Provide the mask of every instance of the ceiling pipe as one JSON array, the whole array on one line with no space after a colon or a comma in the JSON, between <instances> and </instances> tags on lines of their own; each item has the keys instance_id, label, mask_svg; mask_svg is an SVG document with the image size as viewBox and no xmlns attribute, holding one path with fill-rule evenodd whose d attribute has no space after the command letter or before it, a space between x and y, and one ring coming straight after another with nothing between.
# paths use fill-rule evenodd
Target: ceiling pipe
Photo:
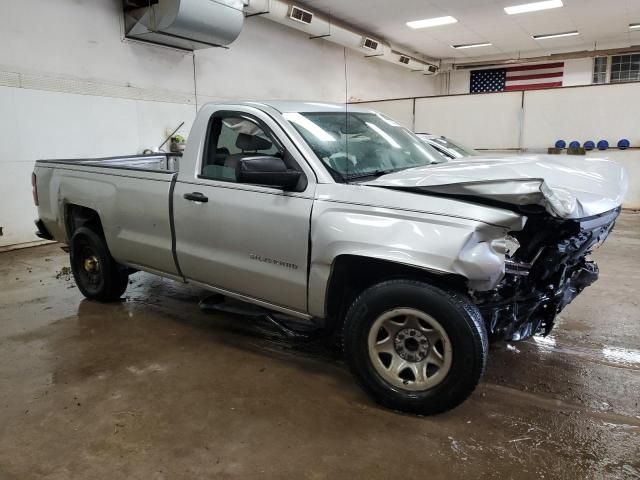
<instances>
[{"instance_id":1,"label":"ceiling pipe","mask_svg":"<svg viewBox=\"0 0 640 480\"><path fill-rule=\"evenodd\" d=\"M516 64L536 63L563 60L615 55L633 53L640 51L640 45L628 47L609 49L582 51L554 54L543 56L524 58L518 58L498 60L476 61L465 63L457 63L450 66L451 70L465 70L493 66L500 66Z\"/></svg>"},{"instance_id":2,"label":"ceiling pipe","mask_svg":"<svg viewBox=\"0 0 640 480\"><path fill-rule=\"evenodd\" d=\"M289 3L279 0L248 0L245 10L245 17L262 16L270 20L306 33L311 40L324 39L359 52L366 58L373 58L387 61L397 66L427 75L437 74L439 70L438 62L431 63L403 52L398 48L380 40L373 35L357 31L350 27L334 20L323 14L314 12L305 6ZM299 14L300 19L291 18L294 7ZM373 42L366 42L367 38Z\"/></svg>"}]
</instances>

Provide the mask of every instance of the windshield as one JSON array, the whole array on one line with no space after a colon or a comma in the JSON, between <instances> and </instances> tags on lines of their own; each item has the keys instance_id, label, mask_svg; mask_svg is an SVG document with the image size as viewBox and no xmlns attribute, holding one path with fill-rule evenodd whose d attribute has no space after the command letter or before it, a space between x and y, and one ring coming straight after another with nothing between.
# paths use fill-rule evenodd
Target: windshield
<instances>
[{"instance_id":1,"label":"windshield","mask_svg":"<svg viewBox=\"0 0 640 480\"><path fill-rule=\"evenodd\" d=\"M430 146L424 143L410 131L385 116L375 113L313 112L290 112L283 115L293 125L338 182L380 175L409 168L444 162L443 157Z\"/></svg>"},{"instance_id":2,"label":"windshield","mask_svg":"<svg viewBox=\"0 0 640 480\"><path fill-rule=\"evenodd\" d=\"M474 149L465 146L448 138L442 137L432 137L427 140L442 148L449 154L454 158L459 158L471 156L477 156L481 154Z\"/></svg>"}]
</instances>

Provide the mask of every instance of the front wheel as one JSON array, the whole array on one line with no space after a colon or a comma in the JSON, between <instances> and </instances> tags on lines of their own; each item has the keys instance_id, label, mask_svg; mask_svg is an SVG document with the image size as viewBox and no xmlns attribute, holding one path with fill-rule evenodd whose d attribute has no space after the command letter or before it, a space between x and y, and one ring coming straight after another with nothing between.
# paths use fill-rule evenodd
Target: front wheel
<instances>
[{"instance_id":1,"label":"front wheel","mask_svg":"<svg viewBox=\"0 0 640 480\"><path fill-rule=\"evenodd\" d=\"M118 300L127 288L128 282L128 274L126 269L115 262L108 249L104 238L88 227L81 227L76 230L71 239L70 254L71 267L77 286L86 298L106 302Z\"/></svg>"},{"instance_id":2,"label":"front wheel","mask_svg":"<svg viewBox=\"0 0 640 480\"><path fill-rule=\"evenodd\" d=\"M426 415L435 414L451 409L463 402L474 390L484 370L488 352L487 336L482 318L474 304L464 295L411 280L391 280L369 287L354 302L346 315L343 338L346 359L356 379L377 402L391 409Z\"/></svg>"}]
</instances>

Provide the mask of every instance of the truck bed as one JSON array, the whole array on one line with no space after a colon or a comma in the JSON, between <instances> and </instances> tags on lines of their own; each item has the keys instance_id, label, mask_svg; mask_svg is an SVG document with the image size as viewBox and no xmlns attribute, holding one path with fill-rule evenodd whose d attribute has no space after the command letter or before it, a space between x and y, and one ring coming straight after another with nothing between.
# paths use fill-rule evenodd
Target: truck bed
<instances>
[{"instance_id":1,"label":"truck bed","mask_svg":"<svg viewBox=\"0 0 640 480\"><path fill-rule=\"evenodd\" d=\"M40 218L57 241L69 242L63 214L67 209L81 206L99 213L102 227L112 255L119 263L149 270L156 270L169 275L178 275L178 270L172 254L173 231L171 210L173 189L179 167L180 154L158 154L125 156L89 159L61 159L37 161L35 171L38 185L39 207Z\"/></svg>"}]
</instances>

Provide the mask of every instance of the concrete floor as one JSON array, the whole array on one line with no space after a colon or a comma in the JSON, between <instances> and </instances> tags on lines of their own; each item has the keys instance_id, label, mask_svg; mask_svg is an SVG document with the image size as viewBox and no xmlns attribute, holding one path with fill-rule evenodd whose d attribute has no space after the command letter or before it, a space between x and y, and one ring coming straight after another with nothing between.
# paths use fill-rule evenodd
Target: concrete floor
<instances>
[{"instance_id":1,"label":"concrete floor","mask_svg":"<svg viewBox=\"0 0 640 480\"><path fill-rule=\"evenodd\" d=\"M623 214L611 238L595 255L601 266L601 279L566 309L551 337L492 347L487 374L472 398L454 411L435 417L421 418L387 411L373 404L353 382L336 352L320 344L298 345L285 340L263 323L243 317L200 312L198 302L205 292L142 273L134 275L124 303L103 305L84 300L66 270L67 257L57 244L0 254L0 479L46 479L293 478L329 479L350 478L640 478L640 316L638 288L640 284L640 214Z\"/></svg>"}]
</instances>

